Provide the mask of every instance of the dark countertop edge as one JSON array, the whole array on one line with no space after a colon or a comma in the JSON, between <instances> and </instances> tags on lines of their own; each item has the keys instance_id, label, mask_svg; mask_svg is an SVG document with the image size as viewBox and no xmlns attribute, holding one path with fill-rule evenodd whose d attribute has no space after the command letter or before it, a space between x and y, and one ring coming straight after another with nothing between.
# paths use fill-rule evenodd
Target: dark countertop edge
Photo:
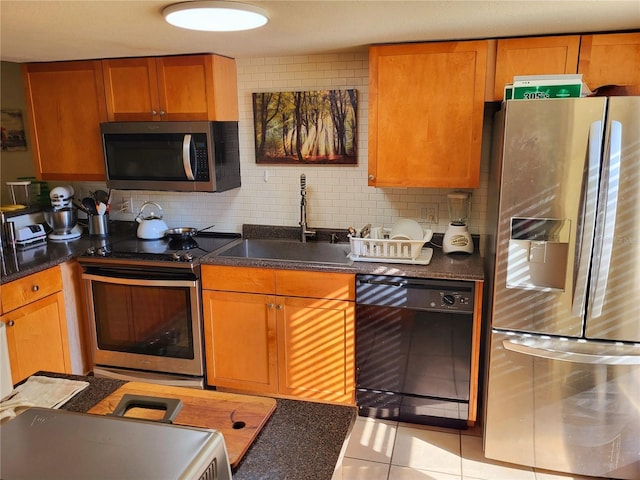
<instances>
[{"instance_id":1,"label":"dark countertop edge","mask_svg":"<svg viewBox=\"0 0 640 480\"><path fill-rule=\"evenodd\" d=\"M273 413L233 472L233 480L241 480L295 478L301 480L329 480L332 476L345 439L352 429L357 417L357 410L355 406L334 405L300 400L276 398L276 409ZM89 382L89 386L60 407L63 410L79 413L85 413L127 382L119 380L87 376L38 371L35 375Z\"/></svg>"},{"instance_id":2,"label":"dark countertop edge","mask_svg":"<svg viewBox=\"0 0 640 480\"><path fill-rule=\"evenodd\" d=\"M451 258L434 249L434 255L429 265L396 264L377 262L353 262L349 265L327 264L256 259L233 257L221 257L214 254L203 257L200 265L215 265L300 270L333 273L367 274L455 280L484 281L484 271L481 257L477 254L461 258Z\"/></svg>"},{"instance_id":3,"label":"dark countertop edge","mask_svg":"<svg viewBox=\"0 0 640 480\"><path fill-rule=\"evenodd\" d=\"M200 259L200 265L218 265L300 270L334 273L367 274L405 276L424 278L477 281L484 281L484 273L483 260L477 250L472 254L444 254L439 247L433 247L434 255L428 266L419 265L356 261L343 265L240 258L234 257L221 257L214 253L205 256ZM84 253L92 243L106 240L85 234L79 239L66 242L47 242L47 257L40 262L32 263L16 272L12 272L0 278L0 286L76 258ZM274 227L254 225L244 225L243 230L243 238L270 238L291 239L299 230L294 227ZM132 222L123 222L111 221L110 225L111 231L116 233L124 231L130 234ZM344 233L335 229L317 229L320 233L320 241L327 241L332 232ZM14 261L16 257L11 253L5 253L4 259L5 263Z\"/></svg>"}]
</instances>

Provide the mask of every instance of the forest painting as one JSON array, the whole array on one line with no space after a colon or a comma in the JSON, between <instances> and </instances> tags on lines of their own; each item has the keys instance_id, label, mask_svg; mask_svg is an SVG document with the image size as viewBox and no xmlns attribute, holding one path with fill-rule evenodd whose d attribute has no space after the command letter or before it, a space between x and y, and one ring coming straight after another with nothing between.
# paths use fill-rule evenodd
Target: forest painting
<instances>
[{"instance_id":1,"label":"forest painting","mask_svg":"<svg viewBox=\"0 0 640 480\"><path fill-rule=\"evenodd\" d=\"M317 164L352 165L357 163L357 123L356 119L357 105L356 90L327 90L325 91L279 92L253 93L253 99L256 163L281 164Z\"/></svg>"}]
</instances>

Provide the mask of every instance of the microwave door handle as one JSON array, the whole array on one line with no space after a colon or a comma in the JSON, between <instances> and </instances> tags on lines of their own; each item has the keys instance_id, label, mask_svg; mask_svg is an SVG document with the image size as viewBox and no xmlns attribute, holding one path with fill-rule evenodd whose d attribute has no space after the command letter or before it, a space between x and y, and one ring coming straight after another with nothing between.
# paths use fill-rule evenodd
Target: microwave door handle
<instances>
[{"instance_id":1,"label":"microwave door handle","mask_svg":"<svg viewBox=\"0 0 640 480\"><path fill-rule=\"evenodd\" d=\"M185 174L188 180L193 181L195 180L195 178L192 167L191 156L191 150L192 138L191 134L185 134L183 141L183 146L182 150L183 156L183 166Z\"/></svg>"},{"instance_id":2,"label":"microwave door handle","mask_svg":"<svg viewBox=\"0 0 640 480\"><path fill-rule=\"evenodd\" d=\"M598 190L600 179L601 148L602 142L602 121L596 121L591 124L589 136L587 174L585 191L582 205L582 218L581 235L576 245L578 256L578 261L572 307L572 315L583 318L585 308L589 271L593 247Z\"/></svg>"},{"instance_id":3,"label":"microwave door handle","mask_svg":"<svg viewBox=\"0 0 640 480\"><path fill-rule=\"evenodd\" d=\"M599 258L594 276L593 294L590 298L591 306L589 313L590 318L599 317L602 313L606 291L611 261L612 253L614 232L616 223L617 208L620 179L622 136L622 123L612 120L611 125L608 153L608 163L603 170L603 175L607 175L603 179L604 195L602 196L600 210L598 214L600 225L598 238L599 244L597 249L594 253L594 258Z\"/></svg>"}]
</instances>

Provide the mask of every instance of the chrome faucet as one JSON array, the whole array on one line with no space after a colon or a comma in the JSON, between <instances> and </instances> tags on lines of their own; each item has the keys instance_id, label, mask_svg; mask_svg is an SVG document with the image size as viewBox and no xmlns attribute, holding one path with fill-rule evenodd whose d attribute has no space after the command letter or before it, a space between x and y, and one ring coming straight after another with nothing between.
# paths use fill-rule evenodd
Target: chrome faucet
<instances>
[{"instance_id":1,"label":"chrome faucet","mask_svg":"<svg viewBox=\"0 0 640 480\"><path fill-rule=\"evenodd\" d=\"M301 196L300 209L300 238L301 242L306 243L307 236L311 236L315 235L315 231L308 230L306 206L307 206L306 197L306 178L305 174L300 174L300 192Z\"/></svg>"}]
</instances>

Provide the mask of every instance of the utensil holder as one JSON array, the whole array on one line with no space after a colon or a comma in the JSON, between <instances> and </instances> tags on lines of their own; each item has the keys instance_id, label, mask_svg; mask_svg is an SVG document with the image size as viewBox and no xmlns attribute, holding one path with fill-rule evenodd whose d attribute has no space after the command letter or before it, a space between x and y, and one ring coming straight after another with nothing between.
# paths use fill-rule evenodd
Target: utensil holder
<instances>
[{"instance_id":1,"label":"utensil holder","mask_svg":"<svg viewBox=\"0 0 640 480\"><path fill-rule=\"evenodd\" d=\"M109 217L107 213L103 215L88 215L88 222L89 234L93 236L108 236L109 232Z\"/></svg>"}]
</instances>

